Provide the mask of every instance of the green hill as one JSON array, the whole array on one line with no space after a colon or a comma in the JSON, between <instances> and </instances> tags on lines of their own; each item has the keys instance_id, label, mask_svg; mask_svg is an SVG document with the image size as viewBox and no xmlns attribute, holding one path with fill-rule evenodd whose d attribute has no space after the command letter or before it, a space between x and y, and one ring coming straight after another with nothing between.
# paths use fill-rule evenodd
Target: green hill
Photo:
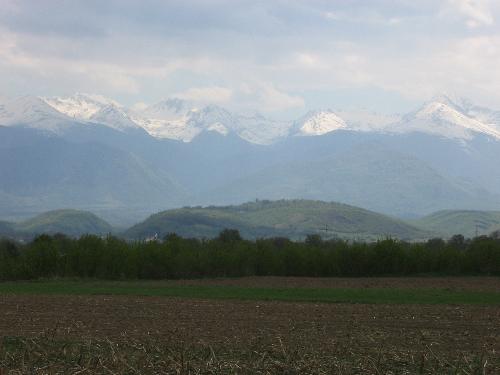
<instances>
[{"instance_id":1,"label":"green hill","mask_svg":"<svg viewBox=\"0 0 500 375\"><path fill-rule=\"evenodd\" d=\"M103 234L110 233L112 229L111 225L90 212L70 209L50 211L39 215L33 218L16 225L15 228L18 232L33 234L40 234L44 233L48 234L61 233L71 236L80 236L84 234Z\"/></svg>"},{"instance_id":2,"label":"green hill","mask_svg":"<svg viewBox=\"0 0 500 375\"><path fill-rule=\"evenodd\" d=\"M404 222L384 215L356 207L343 204L308 200L281 200L277 201L258 201L235 206L213 207L196 207L168 210L151 216L144 221L133 226L124 233L127 238L140 239L150 237L156 233L160 238L169 233L175 233L184 237L215 237L222 229L229 228L238 229L244 238L253 238L277 236L284 236L295 239L302 239L308 234L319 234L327 238L339 237L344 238L369 240L389 236L405 239L417 239L430 237L428 233Z\"/></svg>"},{"instance_id":3,"label":"green hill","mask_svg":"<svg viewBox=\"0 0 500 375\"><path fill-rule=\"evenodd\" d=\"M413 221L413 224L425 230L429 230L448 237L457 234L461 234L467 237L474 237L476 234L476 228L479 235L489 234L494 231L500 229L500 211L486 211L464 210L443 210L429 215L417 220Z\"/></svg>"}]
</instances>

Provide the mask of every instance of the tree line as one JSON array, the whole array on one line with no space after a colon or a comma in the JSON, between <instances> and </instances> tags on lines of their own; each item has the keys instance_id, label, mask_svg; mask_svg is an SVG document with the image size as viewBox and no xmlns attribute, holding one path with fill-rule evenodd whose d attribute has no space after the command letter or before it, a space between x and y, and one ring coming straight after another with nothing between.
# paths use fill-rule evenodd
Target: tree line
<instances>
[{"instance_id":1,"label":"tree line","mask_svg":"<svg viewBox=\"0 0 500 375\"><path fill-rule=\"evenodd\" d=\"M217 238L204 240L183 238L171 233L161 241L128 242L113 236L103 238L91 235L86 235L76 239L60 235L40 235L28 244L21 244L6 239L0 240L0 280L9 280L65 277L115 279L162 279L251 276L256 275L329 277L342 276L399 276L428 274L433 275L500 275L500 238L496 236L483 236L468 240L459 234L448 240L432 239L425 242L411 243L388 238L370 243L339 240L323 240L319 235L311 235L301 242L292 241L286 238L273 238L251 241L242 239L237 230L225 229Z\"/></svg>"}]
</instances>

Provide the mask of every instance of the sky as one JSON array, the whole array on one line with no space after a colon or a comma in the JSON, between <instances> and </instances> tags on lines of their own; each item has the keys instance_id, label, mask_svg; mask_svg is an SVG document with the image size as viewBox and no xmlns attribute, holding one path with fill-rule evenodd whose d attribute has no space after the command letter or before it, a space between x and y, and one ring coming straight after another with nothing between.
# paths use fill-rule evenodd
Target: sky
<instances>
[{"instance_id":1,"label":"sky","mask_svg":"<svg viewBox=\"0 0 500 375\"><path fill-rule=\"evenodd\" d=\"M11 96L30 94L44 96L64 96L79 92L102 94L130 106L140 106L171 97L178 97L202 104L217 104L236 111L247 112L256 111L276 117L293 117L316 108L375 110L388 113L405 112L438 94L451 93L493 108L500 108L500 0L345 0L341 1L291 0L182 0L178 1L158 0L0 0L0 95Z\"/></svg>"}]
</instances>

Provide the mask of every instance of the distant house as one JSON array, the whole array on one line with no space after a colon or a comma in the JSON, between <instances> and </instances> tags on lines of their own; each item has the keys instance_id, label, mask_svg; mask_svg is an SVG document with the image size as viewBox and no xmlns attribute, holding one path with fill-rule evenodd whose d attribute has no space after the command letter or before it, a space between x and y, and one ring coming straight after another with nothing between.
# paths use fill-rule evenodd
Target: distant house
<instances>
[{"instance_id":1,"label":"distant house","mask_svg":"<svg viewBox=\"0 0 500 375\"><path fill-rule=\"evenodd\" d=\"M146 242L158 241L158 233L153 234L155 235L146 238L145 241Z\"/></svg>"}]
</instances>

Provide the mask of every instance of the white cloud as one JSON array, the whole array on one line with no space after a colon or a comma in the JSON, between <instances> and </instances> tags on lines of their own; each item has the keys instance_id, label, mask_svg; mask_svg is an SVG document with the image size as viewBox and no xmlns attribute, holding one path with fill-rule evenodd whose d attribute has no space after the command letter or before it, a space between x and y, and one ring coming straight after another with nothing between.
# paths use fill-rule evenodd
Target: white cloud
<instances>
[{"instance_id":1,"label":"white cloud","mask_svg":"<svg viewBox=\"0 0 500 375\"><path fill-rule=\"evenodd\" d=\"M299 96L291 95L285 92L279 90L273 85L270 83L260 82L252 86L245 84L241 86L241 98L247 108L257 109L264 112L276 112L299 108L303 108L305 104L303 99Z\"/></svg>"},{"instance_id":2,"label":"white cloud","mask_svg":"<svg viewBox=\"0 0 500 375\"><path fill-rule=\"evenodd\" d=\"M199 105L214 104L224 105L227 108L238 111L246 111L277 112L304 107L304 100L298 96L291 95L276 88L272 83L266 82L243 82L231 88L215 86L209 87L192 88L172 95L181 99L188 100Z\"/></svg>"},{"instance_id":3,"label":"white cloud","mask_svg":"<svg viewBox=\"0 0 500 375\"><path fill-rule=\"evenodd\" d=\"M134 104L130 107L132 110L133 111L137 111L139 112L145 110L149 105L146 103L141 101Z\"/></svg>"},{"instance_id":4,"label":"white cloud","mask_svg":"<svg viewBox=\"0 0 500 375\"><path fill-rule=\"evenodd\" d=\"M290 95L284 92L280 91L271 85L265 85L262 90L260 97L261 105L264 110L273 111L282 111L294 108L303 108L305 104L303 98L298 96Z\"/></svg>"},{"instance_id":5,"label":"white cloud","mask_svg":"<svg viewBox=\"0 0 500 375\"><path fill-rule=\"evenodd\" d=\"M233 94L232 90L224 87L213 86L211 87L191 88L183 92L172 95L181 99L182 99L205 104L208 103L223 104L228 103L231 99Z\"/></svg>"},{"instance_id":6,"label":"white cloud","mask_svg":"<svg viewBox=\"0 0 500 375\"><path fill-rule=\"evenodd\" d=\"M273 2L226 2L224 7L215 8L186 0L180 8L172 2L149 3L141 7L130 1L128 13L121 8L110 13L107 5L99 11L82 3L84 14L96 16L73 29L73 7L56 11L49 5L34 7L32 2L7 0L15 9L5 13L5 7L0 8L0 87L9 95L21 92L43 95L72 91L95 92L114 97L125 104L140 101L153 102L165 97L176 96L203 104L216 103L228 108L274 112L305 109L304 98L309 109L315 107L314 98L336 91L350 90L354 102L358 96L377 101L377 91L398 92L400 98L425 99L440 91L456 91L467 96L489 95L500 105L500 75L497 68L500 64L500 30L495 21L500 5L496 0L443 0L347 2L286 2L278 6ZM45 10L40 16L36 9Z\"/></svg>"},{"instance_id":7,"label":"white cloud","mask_svg":"<svg viewBox=\"0 0 500 375\"><path fill-rule=\"evenodd\" d=\"M494 19L490 7L490 2L487 0L449 0L450 6L464 17L465 17L467 27L472 28L476 28L482 26L490 26L494 23Z\"/></svg>"}]
</instances>

